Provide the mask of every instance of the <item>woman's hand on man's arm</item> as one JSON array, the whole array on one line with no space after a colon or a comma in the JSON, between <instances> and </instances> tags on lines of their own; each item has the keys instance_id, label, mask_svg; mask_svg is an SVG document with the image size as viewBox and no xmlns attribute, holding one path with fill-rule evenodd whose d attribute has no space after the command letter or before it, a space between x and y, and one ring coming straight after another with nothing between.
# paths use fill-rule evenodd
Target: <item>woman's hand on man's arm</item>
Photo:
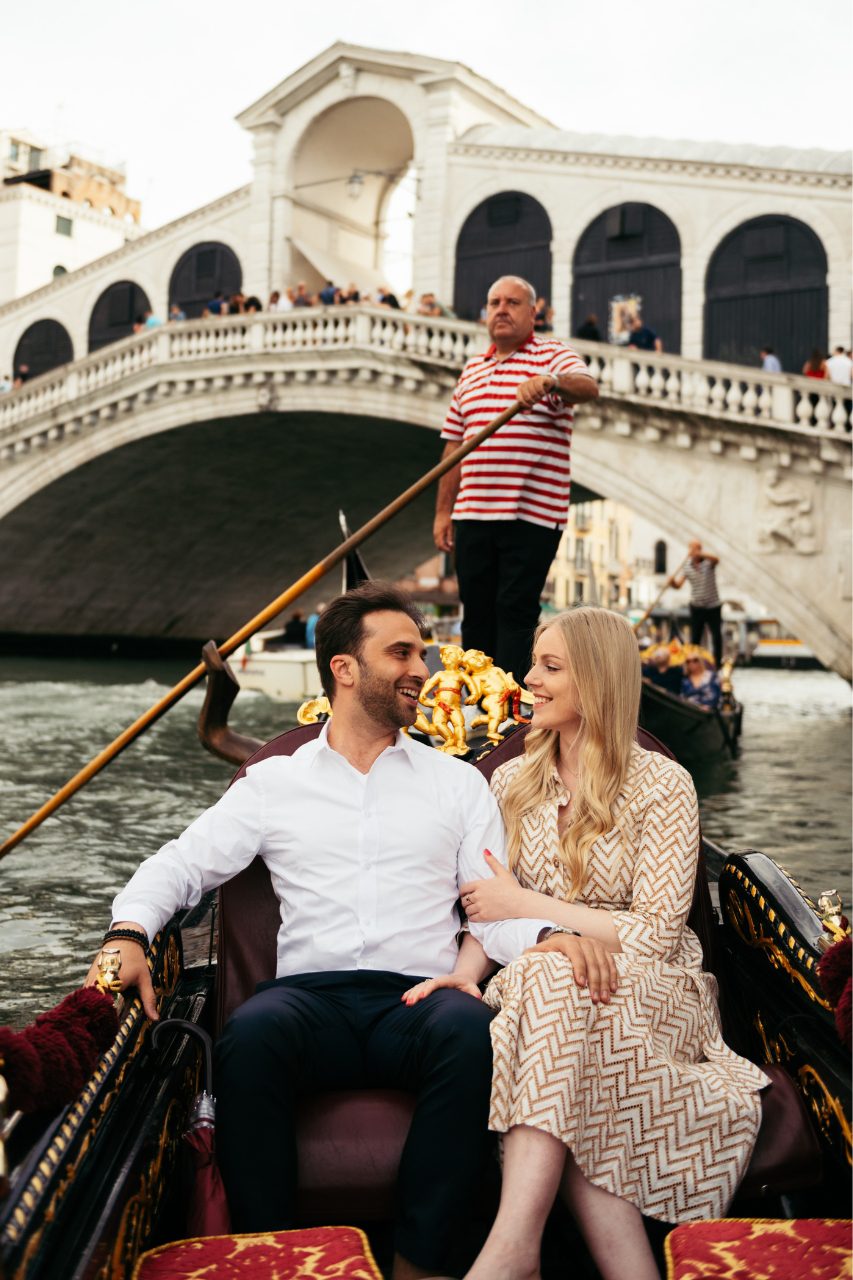
<instances>
[{"instance_id":1,"label":"woman's hand on man's arm","mask_svg":"<svg viewBox=\"0 0 853 1280\"><path fill-rule=\"evenodd\" d=\"M621 951L619 938L608 911L558 899L546 894L523 888L512 873L486 849L483 857L492 875L485 879L464 883L460 888L461 901L469 920L478 925L508 919L548 920L555 924L597 939L610 951Z\"/></svg>"},{"instance_id":2,"label":"woman's hand on man's arm","mask_svg":"<svg viewBox=\"0 0 853 1280\"><path fill-rule=\"evenodd\" d=\"M483 854L486 867L490 873L485 879L469 881L460 885L460 896L463 908L469 920L481 924L510 919L536 919L545 915L537 901L543 896L522 887L511 872L487 848Z\"/></svg>"}]
</instances>

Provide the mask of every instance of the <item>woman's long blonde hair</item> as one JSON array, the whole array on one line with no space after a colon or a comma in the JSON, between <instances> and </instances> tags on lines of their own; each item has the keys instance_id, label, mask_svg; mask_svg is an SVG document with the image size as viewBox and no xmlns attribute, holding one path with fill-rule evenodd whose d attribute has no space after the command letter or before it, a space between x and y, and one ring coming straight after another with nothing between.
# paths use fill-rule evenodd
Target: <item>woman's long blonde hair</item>
<instances>
[{"instance_id":1,"label":"woman's long blonde hair","mask_svg":"<svg viewBox=\"0 0 853 1280\"><path fill-rule=\"evenodd\" d=\"M626 618L602 608L582 606L562 614L537 629L535 643L548 627L558 632L565 647L569 670L575 684L581 723L578 785L574 793L572 814L559 839L559 851L570 877L570 899L574 899L585 884L588 854L593 842L616 824L614 804L625 784L638 721L641 686L641 667L636 638ZM507 835L510 866L515 869L521 852L522 827L525 815L554 796L559 786L552 772L559 758L560 736L556 730L530 728L527 735L523 761L508 785L501 804Z\"/></svg>"}]
</instances>

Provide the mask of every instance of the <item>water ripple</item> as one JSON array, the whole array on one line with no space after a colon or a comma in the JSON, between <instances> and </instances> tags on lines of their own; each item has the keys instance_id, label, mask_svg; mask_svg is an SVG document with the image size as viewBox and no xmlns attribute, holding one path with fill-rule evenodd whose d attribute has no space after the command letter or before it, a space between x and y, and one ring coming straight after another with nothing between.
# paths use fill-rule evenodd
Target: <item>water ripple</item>
<instances>
[{"instance_id":1,"label":"water ripple","mask_svg":"<svg viewBox=\"0 0 853 1280\"><path fill-rule=\"evenodd\" d=\"M0 864L0 1024L22 1025L80 981L109 918L111 899L141 861L222 794L232 770L208 755L198 745L195 726L203 695L197 688ZM737 762L720 762L697 777L704 831L726 848L760 848L788 867L810 893L836 886L850 904L850 688L844 681L824 672L748 671L737 673L737 690L745 705L743 753ZM185 671L184 666L120 661L5 659L0 677L0 714L6 749L0 781L0 832L11 832L114 737L158 699ZM265 741L295 722L294 711L257 694L241 694L233 716L236 727Z\"/></svg>"}]
</instances>

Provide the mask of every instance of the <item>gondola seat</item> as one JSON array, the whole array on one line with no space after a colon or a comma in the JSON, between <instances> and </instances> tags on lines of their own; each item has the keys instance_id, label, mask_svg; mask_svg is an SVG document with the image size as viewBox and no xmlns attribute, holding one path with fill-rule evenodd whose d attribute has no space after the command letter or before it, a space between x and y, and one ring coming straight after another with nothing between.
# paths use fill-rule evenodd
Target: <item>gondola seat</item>
<instances>
[{"instance_id":1,"label":"gondola seat","mask_svg":"<svg viewBox=\"0 0 853 1280\"><path fill-rule=\"evenodd\" d=\"M334 1221L344 1211L350 1221L378 1221L391 1217L397 1169L414 1108L413 1096L398 1091L380 1089L322 1093L303 1100L298 1121L299 1215L304 1222ZM275 977L276 941L281 915L265 863L258 857L248 867L219 890L219 940L217 986L217 1029L221 1029L230 1014L254 993L257 983ZM763 1118L759 1138L742 1187L743 1194L785 1194L817 1185L821 1176L821 1152L799 1093L782 1067L767 1067L773 1084L762 1092ZM702 854L688 923L701 939L707 969L714 971L714 916ZM290 754L319 733L319 724L296 727L266 744L237 771L234 782L253 764L273 755ZM488 780L495 768L522 751L525 730L520 730L475 764ZM672 755L658 740L640 729L637 740L646 748Z\"/></svg>"}]
</instances>

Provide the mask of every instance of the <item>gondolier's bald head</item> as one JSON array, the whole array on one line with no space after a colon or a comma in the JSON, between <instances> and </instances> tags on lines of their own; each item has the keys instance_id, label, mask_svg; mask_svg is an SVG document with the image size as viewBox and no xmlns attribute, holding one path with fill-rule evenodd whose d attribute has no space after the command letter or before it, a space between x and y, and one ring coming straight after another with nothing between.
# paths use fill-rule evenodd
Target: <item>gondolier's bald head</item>
<instances>
[{"instance_id":1,"label":"gondolier's bald head","mask_svg":"<svg viewBox=\"0 0 853 1280\"><path fill-rule=\"evenodd\" d=\"M323 689L330 702L334 702L338 685L331 665L337 656L348 655L360 663L369 626L370 616L374 614L400 614L412 624L418 636L422 636L426 626L424 618L408 594L390 583L375 580L366 582L334 599L324 610L318 620L315 633L315 655ZM413 634L409 626L408 633Z\"/></svg>"},{"instance_id":2,"label":"gondolier's bald head","mask_svg":"<svg viewBox=\"0 0 853 1280\"><path fill-rule=\"evenodd\" d=\"M537 298L536 290L532 284L523 277L512 275L499 277L490 287L486 296L490 297L495 292L503 292L509 290L518 291L521 295L531 306L535 306Z\"/></svg>"},{"instance_id":3,"label":"gondolier's bald head","mask_svg":"<svg viewBox=\"0 0 853 1280\"><path fill-rule=\"evenodd\" d=\"M536 311L536 293L532 284L521 277L509 275L501 277L493 283L488 292L486 307L486 323L489 334L498 351L502 353L515 349L529 339L534 330Z\"/></svg>"}]
</instances>

